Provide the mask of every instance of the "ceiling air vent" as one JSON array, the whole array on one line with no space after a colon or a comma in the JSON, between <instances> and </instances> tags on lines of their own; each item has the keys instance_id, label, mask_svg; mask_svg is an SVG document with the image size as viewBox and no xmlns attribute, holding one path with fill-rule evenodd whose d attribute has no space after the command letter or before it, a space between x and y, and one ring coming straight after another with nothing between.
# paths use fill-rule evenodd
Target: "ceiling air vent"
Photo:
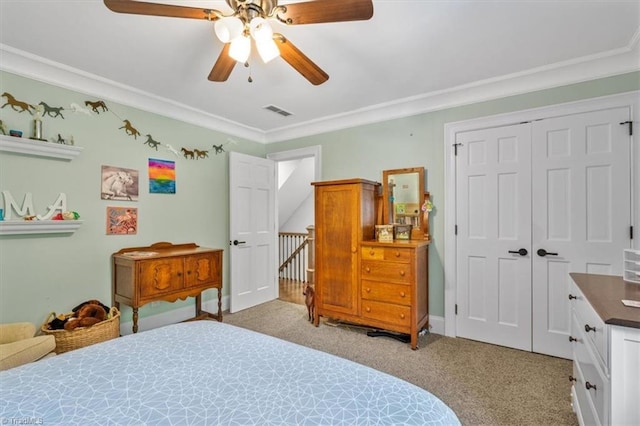
<instances>
[{"instance_id":1,"label":"ceiling air vent","mask_svg":"<svg viewBox=\"0 0 640 426\"><path fill-rule=\"evenodd\" d=\"M274 105L269 105L263 108L270 111L271 111L285 117L292 115L294 115L292 113L282 109Z\"/></svg>"}]
</instances>

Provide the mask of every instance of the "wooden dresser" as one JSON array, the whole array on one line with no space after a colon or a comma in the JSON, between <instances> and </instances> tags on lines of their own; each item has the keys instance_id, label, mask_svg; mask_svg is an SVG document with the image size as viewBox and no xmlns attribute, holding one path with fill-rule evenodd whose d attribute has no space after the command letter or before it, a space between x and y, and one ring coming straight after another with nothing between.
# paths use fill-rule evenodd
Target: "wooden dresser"
<instances>
[{"instance_id":1,"label":"wooden dresser","mask_svg":"<svg viewBox=\"0 0 640 426\"><path fill-rule=\"evenodd\" d=\"M376 218L376 198L379 188L379 183L359 179L315 182L315 283L316 305L314 322L317 327L321 316L352 323L410 335L411 349L417 349L417 337L421 329L428 326L428 240L411 240L382 243L374 241L374 234Z\"/></svg>"},{"instance_id":2,"label":"wooden dresser","mask_svg":"<svg viewBox=\"0 0 640 426\"><path fill-rule=\"evenodd\" d=\"M189 297L195 297L195 319L211 317L222 321L221 299L222 283L222 249L204 248L192 243L174 245L165 241L145 247L124 248L112 255L112 290L114 306L119 307L121 302L133 308L133 333L138 332L138 309L145 304L156 301L165 301L172 302ZM210 288L216 288L218 292L218 314L214 315L202 310L201 292Z\"/></svg>"},{"instance_id":3,"label":"wooden dresser","mask_svg":"<svg viewBox=\"0 0 640 426\"><path fill-rule=\"evenodd\" d=\"M361 317L367 325L410 335L411 349L417 349L418 335L422 328L428 327L428 251L429 241L423 240L396 241L387 243L381 243L374 241L366 241L361 244L360 273Z\"/></svg>"}]
</instances>

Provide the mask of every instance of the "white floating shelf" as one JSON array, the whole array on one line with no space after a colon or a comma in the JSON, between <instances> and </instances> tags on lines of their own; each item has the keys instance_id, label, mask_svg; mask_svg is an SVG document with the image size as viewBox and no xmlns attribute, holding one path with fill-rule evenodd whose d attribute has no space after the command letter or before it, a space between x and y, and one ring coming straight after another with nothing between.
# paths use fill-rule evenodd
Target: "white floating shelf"
<instances>
[{"instance_id":1,"label":"white floating shelf","mask_svg":"<svg viewBox=\"0 0 640 426\"><path fill-rule=\"evenodd\" d=\"M36 234L69 233L75 232L81 225L84 222L80 220L48 220L36 221L13 220L9 221L0 221L0 235L13 235Z\"/></svg>"},{"instance_id":2,"label":"white floating shelf","mask_svg":"<svg viewBox=\"0 0 640 426\"><path fill-rule=\"evenodd\" d=\"M31 140L31 139L0 135L0 151L12 152L17 153L50 158L55 158L67 160L72 160L82 152L83 148L75 146L43 141Z\"/></svg>"}]
</instances>

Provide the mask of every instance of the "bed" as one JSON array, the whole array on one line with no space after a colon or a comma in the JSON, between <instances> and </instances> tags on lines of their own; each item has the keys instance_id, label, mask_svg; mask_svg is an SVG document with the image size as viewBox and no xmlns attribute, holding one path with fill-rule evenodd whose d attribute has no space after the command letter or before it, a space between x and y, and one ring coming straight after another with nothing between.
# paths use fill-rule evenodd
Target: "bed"
<instances>
[{"instance_id":1,"label":"bed","mask_svg":"<svg viewBox=\"0 0 640 426\"><path fill-rule=\"evenodd\" d=\"M229 425L385 425L389 424L440 425L460 424L453 411L432 394L405 381L348 360L259 333L215 321L196 321L172 325L112 340L56 356L0 373L0 419L18 419L47 424L154 425L218 424Z\"/></svg>"}]
</instances>

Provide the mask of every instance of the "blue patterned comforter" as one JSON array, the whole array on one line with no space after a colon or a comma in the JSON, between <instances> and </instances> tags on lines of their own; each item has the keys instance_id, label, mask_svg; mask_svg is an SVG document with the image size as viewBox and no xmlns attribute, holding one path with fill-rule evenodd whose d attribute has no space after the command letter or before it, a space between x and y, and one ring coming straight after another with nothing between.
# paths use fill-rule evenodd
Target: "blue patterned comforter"
<instances>
[{"instance_id":1,"label":"blue patterned comforter","mask_svg":"<svg viewBox=\"0 0 640 426\"><path fill-rule=\"evenodd\" d=\"M21 424L108 425L198 425L211 424L234 425L442 425L459 424L457 417L447 406L431 394L411 384L365 366L331 355L227 324L210 321L198 321L172 325L94 345L0 373L0 418L3 424Z\"/></svg>"}]
</instances>

